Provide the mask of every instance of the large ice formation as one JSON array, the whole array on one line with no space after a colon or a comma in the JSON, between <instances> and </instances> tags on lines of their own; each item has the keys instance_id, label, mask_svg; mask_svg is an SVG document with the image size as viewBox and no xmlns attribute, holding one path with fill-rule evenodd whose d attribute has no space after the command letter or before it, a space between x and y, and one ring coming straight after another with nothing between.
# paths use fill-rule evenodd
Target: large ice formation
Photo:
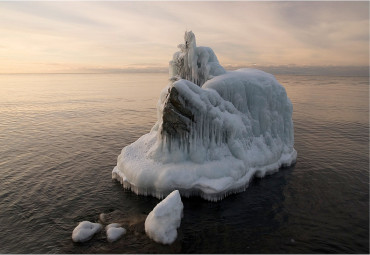
<instances>
[{"instance_id":1,"label":"large ice formation","mask_svg":"<svg viewBox=\"0 0 370 255\"><path fill-rule=\"evenodd\" d=\"M145 221L145 231L150 238L157 242L164 244L171 244L176 240L177 236L177 229L181 223L181 219L183 215L183 204L181 200L180 194L178 190L175 190L166 197L166 198L156 205L156 207L150 212Z\"/></svg>"},{"instance_id":2,"label":"large ice formation","mask_svg":"<svg viewBox=\"0 0 370 255\"><path fill-rule=\"evenodd\" d=\"M95 233L99 232L102 228L102 225L98 223L94 223L87 221L82 221L84 222L80 222L78 226L73 230L72 234L72 238L74 242L83 242L87 241L91 239Z\"/></svg>"},{"instance_id":3,"label":"large ice formation","mask_svg":"<svg viewBox=\"0 0 370 255\"><path fill-rule=\"evenodd\" d=\"M254 69L241 69L234 71L224 71L212 49L205 47L197 47L194 34L190 31L185 33L185 44L179 45L180 51L175 53L170 64L170 82L161 93L157 108L158 120L150 132L124 148L118 158L117 165L113 170L112 177L120 181L124 187L138 194L151 195L161 198L177 188L183 196L198 195L208 200L218 200L229 194L245 190L253 175L260 177L278 170L282 166L288 166L295 162L297 154L294 148L294 132L292 118L292 105L283 86L270 74Z\"/></svg>"}]
</instances>

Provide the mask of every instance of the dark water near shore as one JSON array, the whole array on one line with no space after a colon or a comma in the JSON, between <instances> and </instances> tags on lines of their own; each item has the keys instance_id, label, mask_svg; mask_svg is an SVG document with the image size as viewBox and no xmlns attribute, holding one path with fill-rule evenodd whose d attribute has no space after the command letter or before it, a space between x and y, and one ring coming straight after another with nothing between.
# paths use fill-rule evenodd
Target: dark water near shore
<instances>
[{"instance_id":1,"label":"dark water near shore","mask_svg":"<svg viewBox=\"0 0 370 255\"><path fill-rule=\"evenodd\" d=\"M369 77L281 76L276 77L285 86L294 107L295 147L298 152L297 164L262 179L254 179L246 192L232 195L219 202L208 202L198 198L183 198L184 214L177 241L171 246L156 244L145 236L143 221L159 200L151 197L138 196L122 189L119 183L111 180L111 171L122 148L149 131L156 120L156 104L160 91L167 83L167 74L47 74L41 75L0 75L0 253L369 253ZM129 232L118 242L107 243L103 231L85 244L74 244L71 239L71 232L80 220L98 221L99 213L105 213L108 219L122 222Z\"/></svg>"}]
</instances>

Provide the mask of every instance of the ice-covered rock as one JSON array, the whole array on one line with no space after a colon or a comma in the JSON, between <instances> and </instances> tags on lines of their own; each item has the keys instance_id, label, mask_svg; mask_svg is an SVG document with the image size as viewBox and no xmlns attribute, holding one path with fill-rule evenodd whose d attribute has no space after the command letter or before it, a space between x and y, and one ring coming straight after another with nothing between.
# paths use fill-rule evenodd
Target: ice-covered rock
<instances>
[{"instance_id":1,"label":"ice-covered rock","mask_svg":"<svg viewBox=\"0 0 370 255\"><path fill-rule=\"evenodd\" d=\"M99 232L102 228L102 225L98 223L94 223L87 221L82 221L84 222L80 222L78 226L73 230L72 235L72 240L75 242L83 242L87 241L91 239L95 233Z\"/></svg>"},{"instance_id":2,"label":"ice-covered rock","mask_svg":"<svg viewBox=\"0 0 370 255\"><path fill-rule=\"evenodd\" d=\"M282 166L288 166L295 162L297 154L294 148L294 131L292 119L292 105L283 86L270 74L254 69L243 69L227 72L220 66L212 50L205 47L196 47L195 38L193 32L186 32L185 37L186 45L180 45L181 51L176 53L170 64L171 83L162 91L157 107L158 121L150 132L124 148L118 158L117 165L113 170L112 177L120 181L123 185L138 194L151 195L161 198L177 188L183 196L198 195L209 200L221 199L228 194L245 190L249 182L254 175L262 177L266 174L276 171Z\"/></svg>"},{"instance_id":3,"label":"ice-covered rock","mask_svg":"<svg viewBox=\"0 0 370 255\"><path fill-rule=\"evenodd\" d=\"M225 69L219 64L217 57L211 48L202 46L198 47L196 45L196 41L194 33L191 31L185 33L184 39L186 44L177 45L180 50L173 55L173 59L170 63L169 67L170 73L170 77L176 77L179 79L185 79L190 81L201 86L209 79L210 79L214 76L220 75L226 73Z\"/></svg>"},{"instance_id":4,"label":"ice-covered rock","mask_svg":"<svg viewBox=\"0 0 370 255\"><path fill-rule=\"evenodd\" d=\"M180 193L176 189L166 197L166 198L156 205L156 207L150 212L145 221L145 231L148 236L155 241L164 244L171 244L176 240L177 236L177 229L180 225L183 212L183 204L181 200Z\"/></svg>"},{"instance_id":5,"label":"ice-covered rock","mask_svg":"<svg viewBox=\"0 0 370 255\"><path fill-rule=\"evenodd\" d=\"M126 229L121 227L121 225L117 223L112 223L108 225L107 225L105 229L106 229L107 240L110 242L113 242L117 240L123 235L126 233Z\"/></svg>"}]
</instances>

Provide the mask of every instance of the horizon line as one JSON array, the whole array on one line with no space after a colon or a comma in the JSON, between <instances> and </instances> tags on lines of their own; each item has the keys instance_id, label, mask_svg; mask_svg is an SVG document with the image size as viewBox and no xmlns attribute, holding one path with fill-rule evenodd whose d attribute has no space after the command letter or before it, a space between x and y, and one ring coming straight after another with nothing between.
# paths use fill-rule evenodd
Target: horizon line
<instances>
[{"instance_id":1,"label":"horizon line","mask_svg":"<svg viewBox=\"0 0 370 255\"><path fill-rule=\"evenodd\" d=\"M353 66L349 65L336 66L330 65L323 66L313 65L312 66L306 65L301 66L292 64L290 65L260 65L256 64L242 65L235 65L227 64L223 67L228 71L231 71L243 68L252 68L257 69L274 74L301 75L319 75L323 76L327 75L332 76L369 76L370 69L370 65ZM135 73L168 73L169 71L168 67L160 67L156 68L150 67L145 68L82 68L80 69L76 68L75 71L69 70L64 70L48 72L49 71L37 72L0 72L1 75L22 74L112 74Z\"/></svg>"}]
</instances>

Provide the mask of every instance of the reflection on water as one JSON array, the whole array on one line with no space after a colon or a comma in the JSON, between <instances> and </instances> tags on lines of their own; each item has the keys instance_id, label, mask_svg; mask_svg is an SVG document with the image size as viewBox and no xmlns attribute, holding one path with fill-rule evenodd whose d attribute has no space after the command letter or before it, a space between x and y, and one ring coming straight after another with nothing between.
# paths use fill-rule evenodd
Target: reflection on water
<instances>
[{"instance_id":1,"label":"reflection on water","mask_svg":"<svg viewBox=\"0 0 370 255\"><path fill-rule=\"evenodd\" d=\"M183 198L184 214L177 241L171 246L158 245L145 236L143 225L146 216L160 200L154 198L139 196L122 189L119 183L111 180L111 171L122 148L150 130L156 119L156 105L160 91L167 83L167 74L99 74L77 75L0 75L0 172L2 177L0 181L0 253L255 253L369 253L369 216L368 77L277 76L278 80L285 86L294 106L295 144L298 156L296 165L262 179L254 179L246 192L232 195L217 203L204 201L198 198ZM99 213L107 213L112 221L121 221L129 232L117 243L108 243L103 232L85 244L74 244L71 239L72 229L82 220L98 221Z\"/></svg>"}]
</instances>

